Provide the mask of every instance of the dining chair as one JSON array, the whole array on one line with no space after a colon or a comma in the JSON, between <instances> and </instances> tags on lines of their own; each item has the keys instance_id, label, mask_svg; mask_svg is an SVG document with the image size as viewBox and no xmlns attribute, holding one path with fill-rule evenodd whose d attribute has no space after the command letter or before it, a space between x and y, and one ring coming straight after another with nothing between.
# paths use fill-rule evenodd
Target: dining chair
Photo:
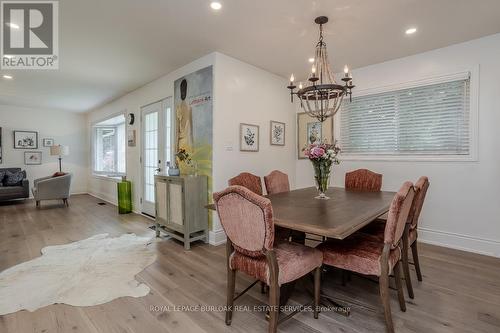
<instances>
[{"instance_id":1,"label":"dining chair","mask_svg":"<svg viewBox=\"0 0 500 333\"><path fill-rule=\"evenodd\" d=\"M377 192L381 190L382 182L382 174L379 174L366 169L359 169L346 173L345 178L345 189L349 190L366 191Z\"/></svg>"},{"instance_id":2,"label":"dining chair","mask_svg":"<svg viewBox=\"0 0 500 333\"><path fill-rule=\"evenodd\" d=\"M238 175L230 179L229 178L228 185L231 186L238 185L246 188L259 195L263 195L262 186L260 177L247 172L243 172Z\"/></svg>"},{"instance_id":3,"label":"dining chair","mask_svg":"<svg viewBox=\"0 0 500 333\"><path fill-rule=\"evenodd\" d=\"M213 194L214 201L219 218L227 237L227 297L226 324L231 325L233 302L259 281L264 282L269 288L269 332L277 332L279 310L280 286L296 280L309 273L314 271L314 318L318 319L318 312L320 292L320 278L323 255L319 250L299 244L286 242L274 244L274 226L272 206L270 200L256 194L242 186L231 186L224 190ZM241 272L256 279L249 287L235 297L235 286L236 272Z\"/></svg>"},{"instance_id":4,"label":"dining chair","mask_svg":"<svg viewBox=\"0 0 500 333\"><path fill-rule=\"evenodd\" d=\"M288 175L278 170L274 170L268 175L264 177L264 181L267 193L269 194L273 194L285 192L289 192L290 190Z\"/></svg>"},{"instance_id":5,"label":"dining chair","mask_svg":"<svg viewBox=\"0 0 500 333\"><path fill-rule=\"evenodd\" d=\"M344 240L330 240L317 246L323 253L323 264L366 275L379 276L379 283L380 295L383 307L387 331L394 332L394 328L391 314L389 292L389 277L392 271L394 273L400 307L402 311L406 311L406 307L401 277L401 251L403 235L414 197L414 191L412 182L405 182L395 196L391 203L387 222L385 226L384 237L382 241L378 238L364 233L356 233Z\"/></svg>"},{"instance_id":6,"label":"dining chair","mask_svg":"<svg viewBox=\"0 0 500 333\"><path fill-rule=\"evenodd\" d=\"M414 185L415 194L404 234L402 254L402 264L408 293L410 298L414 299L414 293L411 280L409 265L408 253L411 247L414 265L418 281L422 281L422 276L419 261L417 244L418 232L418 223L420 215L430 183L427 176L421 176ZM379 239L383 239L384 235L384 223L372 223L360 230L360 232L371 235Z\"/></svg>"}]
</instances>

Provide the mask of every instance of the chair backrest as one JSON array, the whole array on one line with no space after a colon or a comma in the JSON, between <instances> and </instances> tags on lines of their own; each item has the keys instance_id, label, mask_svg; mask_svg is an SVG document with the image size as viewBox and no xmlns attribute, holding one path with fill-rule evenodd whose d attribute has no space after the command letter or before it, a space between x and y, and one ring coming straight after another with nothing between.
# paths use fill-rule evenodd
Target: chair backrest
<instances>
[{"instance_id":1,"label":"chair backrest","mask_svg":"<svg viewBox=\"0 0 500 333\"><path fill-rule=\"evenodd\" d=\"M229 179L228 184L229 186L233 186L237 185L242 186L246 188L259 195L263 194L262 188L261 179L260 177L247 172L242 172L244 173L241 173L237 176L233 178Z\"/></svg>"},{"instance_id":2,"label":"chair backrest","mask_svg":"<svg viewBox=\"0 0 500 333\"><path fill-rule=\"evenodd\" d=\"M269 199L258 195L246 188L241 186L231 186L224 190L213 194L214 201L221 224L228 238L233 244L235 250L245 255L253 257L259 257L265 255L266 250L272 249L274 240L274 230L273 213L271 203Z\"/></svg>"},{"instance_id":3,"label":"chair backrest","mask_svg":"<svg viewBox=\"0 0 500 333\"><path fill-rule=\"evenodd\" d=\"M390 243L392 247L396 247L401 239L403 235L406 223L408 222L410 212L415 194L412 182L407 181L402 186L395 196L391 203L386 224L384 235L384 243Z\"/></svg>"},{"instance_id":4,"label":"chair backrest","mask_svg":"<svg viewBox=\"0 0 500 333\"><path fill-rule=\"evenodd\" d=\"M280 193L285 192L289 192L290 190L289 180L287 174L284 173L277 170L274 170L268 175L264 177L264 181L266 188L267 193L270 194Z\"/></svg>"},{"instance_id":5,"label":"chair backrest","mask_svg":"<svg viewBox=\"0 0 500 333\"><path fill-rule=\"evenodd\" d=\"M415 190L415 196L414 201L410 215L410 228L413 229L417 227L418 222L419 218L423 205L430 182L426 176L423 176L418 179L414 186Z\"/></svg>"},{"instance_id":6,"label":"chair backrest","mask_svg":"<svg viewBox=\"0 0 500 333\"><path fill-rule=\"evenodd\" d=\"M359 169L346 173L345 180L345 189L350 190L366 191L377 192L381 190L382 182L382 174L379 174L366 169Z\"/></svg>"}]
</instances>

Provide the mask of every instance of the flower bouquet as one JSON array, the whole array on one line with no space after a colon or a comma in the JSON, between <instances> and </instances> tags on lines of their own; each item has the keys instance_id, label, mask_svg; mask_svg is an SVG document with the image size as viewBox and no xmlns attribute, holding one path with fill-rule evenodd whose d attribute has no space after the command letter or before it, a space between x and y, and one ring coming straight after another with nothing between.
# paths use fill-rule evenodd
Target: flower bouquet
<instances>
[{"instance_id":1,"label":"flower bouquet","mask_svg":"<svg viewBox=\"0 0 500 333\"><path fill-rule=\"evenodd\" d=\"M320 199L330 199L324 194L328 189L332 164L339 164L340 162L336 156L340 153L340 149L338 146L336 141L334 144L322 143L310 145L304 149L304 153L309 159L312 162L315 174L315 180L319 195L315 198Z\"/></svg>"}]
</instances>

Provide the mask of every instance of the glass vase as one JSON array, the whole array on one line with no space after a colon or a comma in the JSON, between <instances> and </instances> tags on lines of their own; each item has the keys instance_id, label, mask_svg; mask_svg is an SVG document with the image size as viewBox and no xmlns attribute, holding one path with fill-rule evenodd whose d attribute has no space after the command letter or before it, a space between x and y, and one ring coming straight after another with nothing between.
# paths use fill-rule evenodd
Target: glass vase
<instances>
[{"instance_id":1,"label":"glass vase","mask_svg":"<svg viewBox=\"0 0 500 333\"><path fill-rule=\"evenodd\" d=\"M315 173L315 181L317 189L319 194L314 198L319 199L326 200L331 199L325 194L329 187L330 178L331 170L331 163L327 163L330 161L312 161Z\"/></svg>"}]
</instances>

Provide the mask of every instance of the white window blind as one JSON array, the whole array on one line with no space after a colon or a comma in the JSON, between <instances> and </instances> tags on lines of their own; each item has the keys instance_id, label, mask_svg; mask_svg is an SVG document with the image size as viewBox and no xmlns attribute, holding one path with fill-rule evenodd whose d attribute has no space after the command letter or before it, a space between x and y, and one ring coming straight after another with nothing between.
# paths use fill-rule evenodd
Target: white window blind
<instances>
[{"instance_id":1,"label":"white window blind","mask_svg":"<svg viewBox=\"0 0 500 333\"><path fill-rule=\"evenodd\" d=\"M350 102L344 102L340 118L340 142L343 154L362 155L470 155L470 78L466 78L437 84L431 84L410 88L356 97Z\"/></svg>"}]
</instances>

